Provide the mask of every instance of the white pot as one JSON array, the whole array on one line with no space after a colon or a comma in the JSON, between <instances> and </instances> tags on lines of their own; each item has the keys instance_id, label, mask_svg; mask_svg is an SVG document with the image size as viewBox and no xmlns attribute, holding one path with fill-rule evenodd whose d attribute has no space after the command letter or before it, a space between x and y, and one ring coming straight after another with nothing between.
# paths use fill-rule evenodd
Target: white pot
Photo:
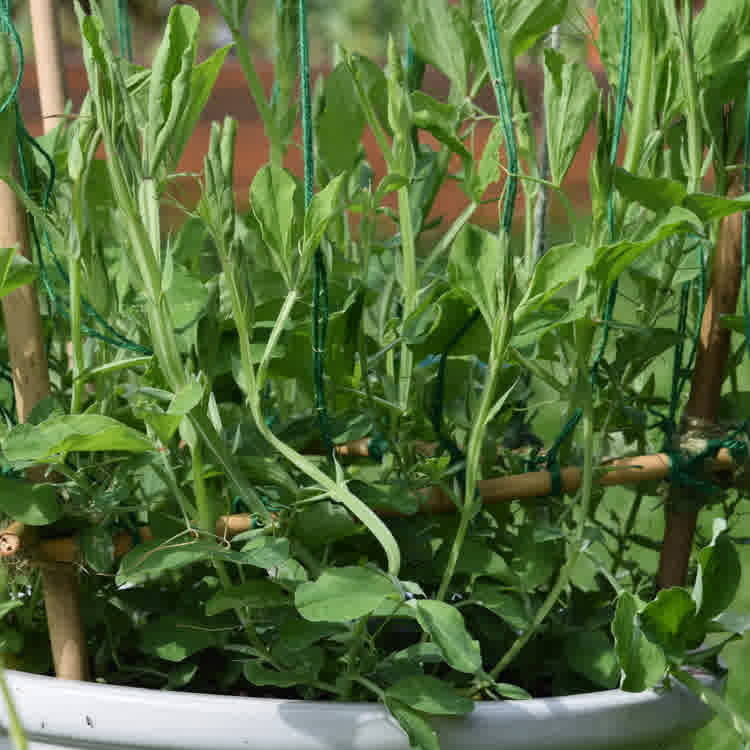
<instances>
[{"instance_id":1,"label":"white pot","mask_svg":"<svg viewBox=\"0 0 750 750\"><path fill-rule=\"evenodd\" d=\"M409 743L399 727L379 704L322 702L202 695L66 681L8 670L6 674L12 696L30 741L30 750L120 750L136 748L180 750L409 750ZM617 690L545 699L479 703L466 719L434 719L442 750L595 750L599 748L690 749L692 733L712 716L706 706L679 684L669 691L628 693ZM10 750L13 746L6 734L0 735L0 750ZM700 678L714 689L720 688L720 681L707 676ZM0 723L7 728L7 714L4 704L0 708Z\"/></svg>"}]
</instances>

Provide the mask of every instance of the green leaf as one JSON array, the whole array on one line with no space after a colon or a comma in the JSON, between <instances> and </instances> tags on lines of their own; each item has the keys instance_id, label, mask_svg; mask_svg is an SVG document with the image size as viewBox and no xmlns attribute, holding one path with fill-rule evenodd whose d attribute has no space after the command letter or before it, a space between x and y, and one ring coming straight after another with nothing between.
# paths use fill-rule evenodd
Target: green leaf
<instances>
[{"instance_id":1,"label":"green leaf","mask_svg":"<svg viewBox=\"0 0 750 750\"><path fill-rule=\"evenodd\" d=\"M474 707L474 701L469 697L459 694L454 687L443 681L431 676L422 675L401 679L386 690L386 699L397 700L422 713L438 715L464 715L470 713Z\"/></svg>"},{"instance_id":2,"label":"green leaf","mask_svg":"<svg viewBox=\"0 0 750 750\"><path fill-rule=\"evenodd\" d=\"M702 233L702 222L695 214L681 207L673 207L652 231L646 239L639 241L625 240L598 248L596 252L595 269L598 275L602 277L607 285L613 283L624 270L652 246L676 234L690 232Z\"/></svg>"},{"instance_id":3,"label":"green leaf","mask_svg":"<svg viewBox=\"0 0 750 750\"><path fill-rule=\"evenodd\" d=\"M78 541L82 557L88 567L99 573L109 573L114 565L115 553L111 530L104 527L96 526L84 530L79 536Z\"/></svg>"},{"instance_id":4,"label":"green leaf","mask_svg":"<svg viewBox=\"0 0 750 750\"><path fill-rule=\"evenodd\" d=\"M360 152L360 141L365 121L354 84L348 66L341 62L326 78L324 87L323 106L316 120L318 152L321 159L333 176L348 171L353 168Z\"/></svg>"},{"instance_id":5,"label":"green leaf","mask_svg":"<svg viewBox=\"0 0 750 750\"><path fill-rule=\"evenodd\" d=\"M477 168L476 179L474 185L474 197L477 201L481 199L489 185L500 180L501 174L500 157L499 153L503 143L503 123L499 120L493 127L489 135Z\"/></svg>"},{"instance_id":6,"label":"green leaf","mask_svg":"<svg viewBox=\"0 0 750 750\"><path fill-rule=\"evenodd\" d=\"M15 628L9 626L4 623L0 623L0 654L16 654L22 651L24 643L24 634Z\"/></svg>"},{"instance_id":7,"label":"green leaf","mask_svg":"<svg viewBox=\"0 0 750 750\"><path fill-rule=\"evenodd\" d=\"M641 631L638 622L638 604L634 596L627 591L619 596L612 625L612 630L615 640L615 650L622 673L620 688L627 691L638 692L658 685L664 677L667 666L666 658L661 648L647 639Z\"/></svg>"},{"instance_id":8,"label":"green leaf","mask_svg":"<svg viewBox=\"0 0 750 750\"><path fill-rule=\"evenodd\" d=\"M595 252L592 247L575 243L567 243L551 247L539 260L535 265L530 287L529 295L516 311L515 316L517 320L521 320L524 315L538 308L548 299L569 283L579 280L593 263Z\"/></svg>"},{"instance_id":9,"label":"green leaf","mask_svg":"<svg viewBox=\"0 0 750 750\"><path fill-rule=\"evenodd\" d=\"M411 747L421 750L440 750L437 734L424 717L400 701L390 698L386 698L385 705L407 735Z\"/></svg>"},{"instance_id":10,"label":"green leaf","mask_svg":"<svg viewBox=\"0 0 750 750\"><path fill-rule=\"evenodd\" d=\"M322 621L314 622L303 620L287 620L279 626L277 646L281 646L286 653L292 653L296 651L301 651L330 636L345 631L345 627L339 624Z\"/></svg>"},{"instance_id":11,"label":"green leaf","mask_svg":"<svg viewBox=\"0 0 750 750\"><path fill-rule=\"evenodd\" d=\"M447 603L435 600L411 600L408 604L416 609L418 622L423 629L440 648L447 663L455 669L462 672L474 674L481 668L482 664L479 643L472 639L465 625L463 617L459 610Z\"/></svg>"},{"instance_id":12,"label":"green leaf","mask_svg":"<svg viewBox=\"0 0 750 750\"><path fill-rule=\"evenodd\" d=\"M179 663L169 671L167 685L167 689L172 690L178 690L185 687L191 682L198 670L198 665L190 663Z\"/></svg>"},{"instance_id":13,"label":"green leaf","mask_svg":"<svg viewBox=\"0 0 750 750\"><path fill-rule=\"evenodd\" d=\"M504 233L496 235L468 223L457 235L449 258L448 269L453 284L469 295L473 302L479 309L489 328L492 329L498 306L497 275L502 266L502 259L507 251L507 240Z\"/></svg>"},{"instance_id":14,"label":"green leaf","mask_svg":"<svg viewBox=\"0 0 750 750\"><path fill-rule=\"evenodd\" d=\"M398 589L388 578L378 571L369 568L349 566L345 567L326 569L316 581L304 583L297 588L295 594L295 604L300 613L305 619L313 621L346 622L357 619L374 611L384 598L388 598L396 602L402 598Z\"/></svg>"},{"instance_id":15,"label":"green leaf","mask_svg":"<svg viewBox=\"0 0 750 750\"><path fill-rule=\"evenodd\" d=\"M213 621L179 615L166 615L158 618L142 627L140 631L140 647L144 652L172 662L180 662L197 652L206 648L222 646L227 637L227 631L216 629Z\"/></svg>"},{"instance_id":16,"label":"green leaf","mask_svg":"<svg viewBox=\"0 0 750 750\"><path fill-rule=\"evenodd\" d=\"M248 682L256 686L272 686L282 688L288 688L299 684L303 684L311 679L315 678L308 673L295 670L279 670L266 667L258 660L246 661L243 666L243 673Z\"/></svg>"},{"instance_id":17,"label":"green leaf","mask_svg":"<svg viewBox=\"0 0 750 750\"><path fill-rule=\"evenodd\" d=\"M510 700L527 700L533 698L527 691L520 687L509 683L502 683L492 682L492 688L501 696Z\"/></svg>"},{"instance_id":18,"label":"green leaf","mask_svg":"<svg viewBox=\"0 0 750 750\"><path fill-rule=\"evenodd\" d=\"M750 209L750 196L741 196L733 198L717 195L701 193L688 194L682 182L668 178L646 177L632 174L619 167L615 171L615 180L618 190L629 200L638 203L655 212L665 212L675 207L679 206L691 212L703 223L709 223L738 212Z\"/></svg>"},{"instance_id":19,"label":"green leaf","mask_svg":"<svg viewBox=\"0 0 750 750\"><path fill-rule=\"evenodd\" d=\"M668 212L672 207L681 205L687 194L687 189L681 182L667 178L657 177L645 177L633 174L620 167L615 168L615 183L618 190L627 200L636 202L655 212Z\"/></svg>"},{"instance_id":20,"label":"green leaf","mask_svg":"<svg viewBox=\"0 0 750 750\"><path fill-rule=\"evenodd\" d=\"M695 21L694 39L695 69L703 80L717 77L727 80L734 76L741 70L750 56L750 35L747 31L750 27L750 4L745 0L726 2L722 0L707 0L702 11L698 15Z\"/></svg>"},{"instance_id":21,"label":"green leaf","mask_svg":"<svg viewBox=\"0 0 750 750\"><path fill-rule=\"evenodd\" d=\"M476 576L487 576L509 584L517 583L517 578L504 559L484 542L476 539L467 539L462 546L455 568L455 572ZM440 562L446 562L451 544L447 543L441 549Z\"/></svg>"},{"instance_id":22,"label":"green leaf","mask_svg":"<svg viewBox=\"0 0 750 750\"><path fill-rule=\"evenodd\" d=\"M324 189L315 194L305 214L304 223L304 235L301 266L304 270L311 259L313 254L319 245L330 221L341 210L340 201L340 194L345 181L345 175L341 174L329 182Z\"/></svg>"},{"instance_id":23,"label":"green leaf","mask_svg":"<svg viewBox=\"0 0 750 750\"><path fill-rule=\"evenodd\" d=\"M217 50L205 61L193 69L190 76L189 97L183 112L173 129L170 144L171 164L177 165L198 122L208 100L231 45L228 45Z\"/></svg>"},{"instance_id":24,"label":"green leaf","mask_svg":"<svg viewBox=\"0 0 750 750\"><path fill-rule=\"evenodd\" d=\"M566 639L564 648L566 660L571 669L580 674L595 684L607 689L615 688L619 681L619 669L613 645L605 633L600 630L576 632Z\"/></svg>"},{"instance_id":25,"label":"green leaf","mask_svg":"<svg viewBox=\"0 0 750 750\"><path fill-rule=\"evenodd\" d=\"M739 586L742 572L740 559L736 548L726 532L726 520L717 517L714 522L714 532L712 542L700 551L698 558L698 571L693 590L693 598L698 609L698 617L704 621L712 619L724 612L733 602Z\"/></svg>"},{"instance_id":26,"label":"green leaf","mask_svg":"<svg viewBox=\"0 0 750 750\"><path fill-rule=\"evenodd\" d=\"M421 129L431 133L436 139L447 146L454 153L460 156L466 166L470 165L472 157L465 145L457 136L458 109L442 101L436 99L421 91L415 91L411 93L412 115L412 122Z\"/></svg>"},{"instance_id":27,"label":"green leaf","mask_svg":"<svg viewBox=\"0 0 750 750\"><path fill-rule=\"evenodd\" d=\"M554 26L558 24L563 20L567 6L567 0L495 0L494 4L496 9L496 23L504 38L512 40L512 51L514 57L524 53L529 49Z\"/></svg>"},{"instance_id":28,"label":"green leaf","mask_svg":"<svg viewBox=\"0 0 750 750\"><path fill-rule=\"evenodd\" d=\"M280 537L276 538L264 536L247 542L242 548L241 553L245 559L245 563L264 569L274 568L284 564L290 559L290 546L289 539Z\"/></svg>"},{"instance_id":29,"label":"green leaf","mask_svg":"<svg viewBox=\"0 0 750 750\"><path fill-rule=\"evenodd\" d=\"M213 595L206 603L205 607L206 615L212 616L230 609L241 607L246 607L252 609L260 609L280 607L290 604L289 595L276 584L266 579L252 579L245 582L220 591Z\"/></svg>"},{"instance_id":30,"label":"green leaf","mask_svg":"<svg viewBox=\"0 0 750 750\"><path fill-rule=\"evenodd\" d=\"M0 620L4 618L8 614L14 610L20 607L24 606L24 601L17 599L12 599L0 603Z\"/></svg>"},{"instance_id":31,"label":"green leaf","mask_svg":"<svg viewBox=\"0 0 750 750\"><path fill-rule=\"evenodd\" d=\"M340 540L361 532L364 527L355 521L345 507L329 500L319 502L305 506L293 519L293 534L312 549L319 549Z\"/></svg>"},{"instance_id":32,"label":"green leaf","mask_svg":"<svg viewBox=\"0 0 750 750\"><path fill-rule=\"evenodd\" d=\"M12 428L2 441L2 449L6 459L12 462L31 462L38 463L72 451L116 451L141 452L152 450L154 446L147 436L109 417L96 414L54 416L36 425L20 424Z\"/></svg>"},{"instance_id":33,"label":"green leaf","mask_svg":"<svg viewBox=\"0 0 750 750\"><path fill-rule=\"evenodd\" d=\"M15 248L1 248L0 253L0 299L20 287L33 282L38 277L38 270L36 266L17 252Z\"/></svg>"},{"instance_id":34,"label":"green leaf","mask_svg":"<svg viewBox=\"0 0 750 750\"><path fill-rule=\"evenodd\" d=\"M0 477L0 511L9 517L22 523L32 526L41 526L53 523L61 518L63 514L63 510L57 496L57 490L50 484L32 484L21 479L13 479L5 477Z\"/></svg>"},{"instance_id":35,"label":"green leaf","mask_svg":"<svg viewBox=\"0 0 750 750\"><path fill-rule=\"evenodd\" d=\"M176 570L195 563L212 559L217 559L240 564L247 564L257 566L253 554L233 550L209 540L194 540L189 537L184 537L178 540L155 540L143 543L130 550L122 559L115 580L116 584L137 583L152 577L156 577L168 570Z\"/></svg>"},{"instance_id":36,"label":"green leaf","mask_svg":"<svg viewBox=\"0 0 750 750\"><path fill-rule=\"evenodd\" d=\"M516 593L502 590L497 584L479 580L475 586L472 595L472 602L491 611L501 618L513 629L518 632L524 631L531 625L529 614L526 610L522 601Z\"/></svg>"},{"instance_id":37,"label":"green leaf","mask_svg":"<svg viewBox=\"0 0 750 750\"><path fill-rule=\"evenodd\" d=\"M544 49L545 78L544 89L544 98L546 115L545 119L549 153L549 162L552 181L557 185L561 184L577 153L584 136L596 111L599 89L589 69L578 62L566 62L562 54L553 49ZM550 5L549 1L545 0L544 6Z\"/></svg>"},{"instance_id":38,"label":"green leaf","mask_svg":"<svg viewBox=\"0 0 750 750\"><path fill-rule=\"evenodd\" d=\"M462 98L467 91L468 79L467 40L470 30L463 15L451 8L445 0L406 0L403 7L403 16L409 27L410 38L419 57L423 60L430 63L445 73L455 86L458 96Z\"/></svg>"},{"instance_id":39,"label":"green leaf","mask_svg":"<svg viewBox=\"0 0 750 750\"><path fill-rule=\"evenodd\" d=\"M200 18L196 9L186 5L177 5L171 9L165 33L154 57L149 85L147 125L145 139L149 160L149 174L154 175L167 149L175 135L175 131L188 106L193 68L195 59ZM180 132L180 138L184 138L185 132ZM176 165L176 160L170 167Z\"/></svg>"},{"instance_id":40,"label":"green leaf","mask_svg":"<svg viewBox=\"0 0 750 750\"><path fill-rule=\"evenodd\" d=\"M285 170L269 164L260 169L251 183L250 195L253 212L260 226L263 240L271 251L279 272L289 281L291 274L291 262L292 250L300 237L304 219L304 197L295 179Z\"/></svg>"},{"instance_id":41,"label":"green leaf","mask_svg":"<svg viewBox=\"0 0 750 750\"><path fill-rule=\"evenodd\" d=\"M208 302L210 294L206 286L182 267L176 266L173 271L169 285L165 292L175 328L180 331L197 322Z\"/></svg>"},{"instance_id":42,"label":"green leaf","mask_svg":"<svg viewBox=\"0 0 750 750\"><path fill-rule=\"evenodd\" d=\"M191 378L186 385L181 388L174 396L167 411L168 415L178 415L182 416L188 413L200 403L203 397L204 391L204 385L196 378Z\"/></svg>"},{"instance_id":43,"label":"green leaf","mask_svg":"<svg viewBox=\"0 0 750 750\"><path fill-rule=\"evenodd\" d=\"M641 612L639 618L641 630L648 639L659 646L669 655L680 657L686 649L699 645L705 633L696 620L696 605L688 592L680 587L660 590L655 600L648 603Z\"/></svg>"},{"instance_id":44,"label":"green leaf","mask_svg":"<svg viewBox=\"0 0 750 750\"><path fill-rule=\"evenodd\" d=\"M750 196L745 195L735 198L729 198L722 196L700 193L694 193L686 196L683 202L684 207L695 214L705 223L715 221L738 212L750 210Z\"/></svg>"}]
</instances>

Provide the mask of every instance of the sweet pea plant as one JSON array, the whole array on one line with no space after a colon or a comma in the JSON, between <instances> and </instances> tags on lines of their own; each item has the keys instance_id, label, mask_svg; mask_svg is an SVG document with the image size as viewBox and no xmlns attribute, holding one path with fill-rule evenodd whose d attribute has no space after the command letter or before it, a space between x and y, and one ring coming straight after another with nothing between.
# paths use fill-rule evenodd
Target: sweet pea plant
<instances>
[{"instance_id":1,"label":"sweet pea plant","mask_svg":"<svg viewBox=\"0 0 750 750\"><path fill-rule=\"evenodd\" d=\"M283 167L297 120L296 51L305 2L280 4L276 93L266 99L242 29L248 0L217 0L267 130L272 160L253 179L249 197L233 192L237 122L214 123L201 175L179 175L176 168L229 49L196 63L198 13L176 4L150 69L115 56L101 12L77 10L90 91L72 122L40 140L53 161L33 152L33 176L42 181L56 168L52 196L22 187L5 164L4 177L23 199L42 241L41 272L54 392L25 424L4 426L0 443L6 472L0 506L10 518L36 528L36 543L73 535L93 676L110 683L315 699L383 701L417 747L439 747L429 716L467 714L477 699L525 698L620 686L635 691L657 686L670 675L697 689L749 739L747 724L693 678L689 666L715 664L722 645L741 636L747 622L729 609L741 578L733 537L744 491L703 482L701 500L714 505L691 565L691 588L653 589L661 514L658 486L603 489L596 481L601 458L659 451L668 419L683 402L669 390L668 366L700 327L701 299L676 318L678 292L697 282L722 218L749 206L747 198L725 198L728 184L742 172L750 3L710 1L694 19L688 1L680 17L672 2L599 1L599 52L613 90L605 95L586 66L550 49L543 55L550 176L537 171L538 138L514 61L576 10L564 0L405 1L410 51L405 61L391 38L386 69L348 49L316 84L304 135L314 142L315 166L303 182ZM591 126L599 138L591 166L591 213L585 220L569 207L568 241L534 258L532 213L526 210L521 233L510 231L516 189L529 206L545 185L566 200L560 185ZM6 662L31 672L51 669L36 569L22 560L7 567L8 592L0 608ZM552 470L562 460L582 466L582 489L571 495L491 504L481 501L479 479L523 472L543 441L550 446L567 422L569 429L547 454ZM747 398L738 385L744 341L728 362L725 415L742 422ZM466 197L466 209L447 227L431 209L448 181L457 181ZM471 223L473 213L486 200L502 206L499 233ZM437 67L450 83L441 100L420 89L425 65ZM6 252L2 292L36 272ZM241 534L217 533L219 517L244 512L253 516ZM362 140L366 127L373 133L387 173L375 176ZM369 438L370 456L347 460L331 447ZM1 81L8 96L16 71L5 34ZM489 83L497 91L499 116L480 107L477 94ZM12 473L47 466L49 483L27 485ZM419 512L434 492L450 500L453 513ZM178 204L186 217L178 227L162 226L161 207ZM181 200L185 179L201 186L196 207ZM621 126L627 136L621 168L615 162ZM15 122L5 118L5 138L15 138Z\"/></svg>"}]
</instances>

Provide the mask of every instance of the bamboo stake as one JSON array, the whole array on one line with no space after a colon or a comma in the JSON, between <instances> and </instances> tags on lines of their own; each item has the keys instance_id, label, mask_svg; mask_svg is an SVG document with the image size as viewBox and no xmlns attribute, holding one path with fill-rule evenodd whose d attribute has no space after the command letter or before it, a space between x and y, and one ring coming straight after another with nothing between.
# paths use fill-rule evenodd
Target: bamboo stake
<instances>
[{"instance_id":1,"label":"bamboo stake","mask_svg":"<svg viewBox=\"0 0 750 750\"><path fill-rule=\"evenodd\" d=\"M735 213L722 220L714 256L711 288L704 311L696 360L691 383L691 392L682 419L681 430L699 426L704 433L716 428L721 393L730 346L730 330L721 325L721 315L735 314L741 281L741 257L742 213ZM672 489L667 506L666 524L657 577L658 588L665 588L685 585L698 514L697 510L683 506L690 499L688 489ZM727 194L732 198L742 194L740 178L736 175Z\"/></svg>"},{"instance_id":2,"label":"bamboo stake","mask_svg":"<svg viewBox=\"0 0 750 750\"><path fill-rule=\"evenodd\" d=\"M10 557L24 553L38 562L81 562L76 541L74 537L40 540L27 540L28 527L15 523L0 533L0 557ZM479 486L484 502L488 504L549 496L552 488L552 476L547 470L480 481ZM635 482L664 480L669 477L669 457L665 454L655 454L615 460L601 465L597 479L599 484L608 486ZM254 519L250 513L221 516L216 525L216 536L226 540L252 528ZM455 506L437 486L423 491L423 503L419 512L428 513L456 512ZM576 467L565 467L560 471L564 492L575 492L581 484L581 470ZM730 471L734 466L732 456L723 448L715 458L706 462L706 468L718 472ZM115 556L119 558L133 548L133 535L123 531L113 537ZM138 529L139 537L145 541L154 538L150 528L145 526ZM380 509L377 514L384 517L401 515L395 511Z\"/></svg>"},{"instance_id":3,"label":"bamboo stake","mask_svg":"<svg viewBox=\"0 0 750 750\"><path fill-rule=\"evenodd\" d=\"M23 423L36 405L50 393L50 383L37 294L34 285L27 285L6 296L2 302L19 422ZM87 679L88 671L85 636L80 615L77 583L72 565L43 565L41 572L50 637L56 676L67 679ZM43 114L59 115L63 113L65 102L61 57L54 8L51 1L32 3L32 11L36 10L35 31L42 35L36 38L37 60ZM23 207L4 181L0 186L0 247L16 247L27 259L32 260ZM44 118L46 132L56 125L54 118ZM28 477L37 480L44 469L38 469Z\"/></svg>"},{"instance_id":4,"label":"bamboo stake","mask_svg":"<svg viewBox=\"0 0 750 750\"><path fill-rule=\"evenodd\" d=\"M60 35L59 22L54 0L29 0L33 36L35 45L35 60L37 71L39 96L45 134L53 129L63 120L67 100Z\"/></svg>"}]
</instances>

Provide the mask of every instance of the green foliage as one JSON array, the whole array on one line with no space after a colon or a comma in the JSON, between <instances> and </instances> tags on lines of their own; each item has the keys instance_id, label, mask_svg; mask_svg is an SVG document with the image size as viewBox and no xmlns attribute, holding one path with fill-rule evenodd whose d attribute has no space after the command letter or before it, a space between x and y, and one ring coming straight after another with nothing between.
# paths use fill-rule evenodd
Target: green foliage
<instances>
[{"instance_id":1,"label":"green foliage","mask_svg":"<svg viewBox=\"0 0 750 750\"><path fill-rule=\"evenodd\" d=\"M716 528L701 534L691 561L690 586L652 593L663 522L658 490L596 487L596 468L605 457L656 452L663 446L674 356L699 327L699 299L684 308L685 329L675 329L675 286L701 279L694 252L697 239L709 248L722 218L750 207L748 199L723 196L743 120L734 110L719 124L747 64L745 30L728 39L744 8L709 2L689 36L667 2L636 4L624 167L615 167L614 115L590 72L563 52L545 51L545 100L551 188L564 196L564 179L598 110L589 220L574 216L541 259L533 257L530 213L520 234L498 233L471 221L477 205L507 190L504 145L510 123L485 110L477 94L487 81L486 30L476 2L408 0L402 11L418 64L405 64L399 27L391 30L386 71L359 52L340 50L339 63L320 81L314 112L316 194L306 209L301 181L282 158L294 144L297 16L288 6L277 20L276 95L266 97L241 28L248 3L225 0L215 4L235 32L236 50L269 134L271 161L253 176L249 197L234 195L237 122L213 124L195 211L166 231L163 208L177 197L174 172L228 52L225 48L198 64L198 15L187 5L173 7L152 66L140 69L114 56L103 14L78 15L91 91L69 128L46 142L59 172L48 208L3 170L61 262L78 274L110 337L101 343L42 304L54 393L22 424L0 426L3 470L54 471L58 483L32 485L7 475L0 480L0 510L46 537L74 535L83 577L82 598L95 678L159 688L348 700L380 700L417 747L439 748L431 716L466 716L479 698L525 699L530 695L655 687L688 664L714 665L722 646L740 638L748 618L732 609L741 574L735 541L747 501L739 489L716 488ZM530 207L541 189L534 122L512 62L574 14L569 2L494 2L509 103L521 155L519 189ZM28 670L46 672L50 664L34 572L22 571L9 583L0 648ZM481 502L480 481L524 472L543 459L582 467L581 491L535 502ZM358 441L331 460L315 455L320 403L315 401L312 324L315 306L327 333L319 358L335 442ZM612 89L618 91L624 2L601 0L599 44ZM0 296L33 280L40 271L9 248L0 251ZM722 407L734 418L746 418L745 368L731 358ZM440 225L432 207L451 183L465 191L467 206L451 225ZM439 69L450 81L443 97L418 88L422 62ZM67 284L51 261L44 280L64 299ZM453 513L423 513L439 486ZM328 290L317 287L310 266L320 249ZM126 356L122 332L152 355ZM13 86L9 59L0 61L0 87ZM246 521L242 533L225 532L225 515ZM685 45L692 45L697 67L687 79ZM605 304L614 281L621 289L613 311ZM652 80L659 99L656 107L640 84ZM732 330L745 331L740 314L725 321ZM75 369L68 367L67 341L74 341ZM717 189L702 178L713 165Z\"/></svg>"}]
</instances>

